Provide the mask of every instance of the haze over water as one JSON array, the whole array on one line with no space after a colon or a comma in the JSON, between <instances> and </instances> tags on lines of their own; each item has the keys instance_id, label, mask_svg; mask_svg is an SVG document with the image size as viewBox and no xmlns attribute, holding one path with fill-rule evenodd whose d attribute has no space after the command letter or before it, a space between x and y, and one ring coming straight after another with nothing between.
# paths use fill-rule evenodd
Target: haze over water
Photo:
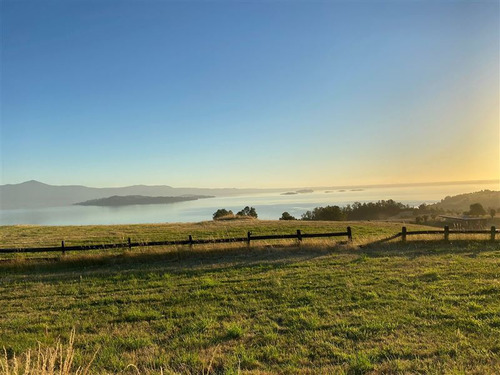
<instances>
[{"instance_id":1,"label":"haze over water","mask_svg":"<svg viewBox=\"0 0 500 375\"><path fill-rule=\"evenodd\" d=\"M437 202L447 196L478 191L483 189L500 190L497 182L486 184L474 184L400 187L366 188L362 190L345 189L345 191L335 190L325 193L326 190L317 190L312 193L307 193L291 195L282 195L278 192L226 197L220 197L168 204L138 205L115 207L75 206L56 207L36 209L0 210L0 225L7 225L27 224L32 225L82 225L181 222L196 222L212 220L212 215L218 208L225 208L234 212L241 210L245 206L255 206L260 219L277 220L285 210L298 218L305 212L319 206L334 205L344 206L356 201L363 202L392 199L405 204L414 205Z\"/></svg>"}]
</instances>

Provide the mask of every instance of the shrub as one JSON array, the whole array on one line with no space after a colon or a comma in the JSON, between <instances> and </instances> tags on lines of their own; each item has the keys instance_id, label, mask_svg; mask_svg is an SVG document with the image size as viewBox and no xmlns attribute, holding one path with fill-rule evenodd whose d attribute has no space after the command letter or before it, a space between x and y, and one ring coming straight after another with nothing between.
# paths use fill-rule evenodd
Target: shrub
<instances>
[{"instance_id":1,"label":"shrub","mask_svg":"<svg viewBox=\"0 0 500 375\"><path fill-rule=\"evenodd\" d=\"M235 215L240 216L246 216L256 218L258 217L257 213L254 207L251 207L247 206L244 208Z\"/></svg>"},{"instance_id":2,"label":"shrub","mask_svg":"<svg viewBox=\"0 0 500 375\"><path fill-rule=\"evenodd\" d=\"M296 220L296 218L287 212L283 212L281 218L280 216L279 220Z\"/></svg>"},{"instance_id":3,"label":"shrub","mask_svg":"<svg viewBox=\"0 0 500 375\"><path fill-rule=\"evenodd\" d=\"M232 216L234 215L232 211L230 210L223 209L219 209L213 214L213 218L214 220L227 216Z\"/></svg>"}]
</instances>

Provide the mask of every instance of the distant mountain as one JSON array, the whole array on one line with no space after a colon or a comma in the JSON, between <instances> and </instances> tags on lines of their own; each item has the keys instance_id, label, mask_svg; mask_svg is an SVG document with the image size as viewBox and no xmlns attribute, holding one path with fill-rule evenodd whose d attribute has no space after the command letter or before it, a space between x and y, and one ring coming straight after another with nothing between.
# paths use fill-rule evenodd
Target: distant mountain
<instances>
[{"instance_id":1,"label":"distant mountain","mask_svg":"<svg viewBox=\"0 0 500 375\"><path fill-rule=\"evenodd\" d=\"M496 209L500 208L500 191L482 190L482 191L457 195L455 196L447 196L439 202L428 206L430 208L434 208L442 210L447 210L461 213L469 210L471 204L479 203L486 209Z\"/></svg>"},{"instance_id":2,"label":"distant mountain","mask_svg":"<svg viewBox=\"0 0 500 375\"><path fill-rule=\"evenodd\" d=\"M32 180L18 184L14 184L0 185L0 209L40 208L47 207L68 206L76 203L115 196L139 195L152 197L165 196L169 197L184 196L199 196L203 195L208 196L229 196L269 191L272 190L246 189L224 188L215 189L195 188L176 188L164 185L153 186L141 185L113 188L95 188L77 185L59 186L50 185Z\"/></svg>"},{"instance_id":3,"label":"distant mountain","mask_svg":"<svg viewBox=\"0 0 500 375\"><path fill-rule=\"evenodd\" d=\"M187 201L190 201L207 198L213 198L213 196L197 195L188 195L173 197L153 197L138 195L129 195L127 196L115 196L104 198L90 200L84 201L86 202L75 203L75 205L90 206L117 206L136 205L159 204L168 204Z\"/></svg>"}]
</instances>

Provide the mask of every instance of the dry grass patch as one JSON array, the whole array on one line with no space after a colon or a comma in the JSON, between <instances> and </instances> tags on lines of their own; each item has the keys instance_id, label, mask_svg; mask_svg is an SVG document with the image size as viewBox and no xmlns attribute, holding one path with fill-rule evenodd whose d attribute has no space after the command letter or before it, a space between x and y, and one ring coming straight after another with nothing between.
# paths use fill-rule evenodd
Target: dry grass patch
<instances>
[{"instance_id":1,"label":"dry grass patch","mask_svg":"<svg viewBox=\"0 0 500 375\"><path fill-rule=\"evenodd\" d=\"M73 329L70 334L68 343L64 346L59 339L54 346L43 347L39 342L38 348L33 351L29 349L24 353L18 356L14 354L10 359L4 346L4 355L0 359L0 368L2 375L86 375L91 373L90 370L92 364L97 354L97 350L86 366L75 367L73 364L75 353L74 345L75 335L75 330Z\"/></svg>"}]
</instances>

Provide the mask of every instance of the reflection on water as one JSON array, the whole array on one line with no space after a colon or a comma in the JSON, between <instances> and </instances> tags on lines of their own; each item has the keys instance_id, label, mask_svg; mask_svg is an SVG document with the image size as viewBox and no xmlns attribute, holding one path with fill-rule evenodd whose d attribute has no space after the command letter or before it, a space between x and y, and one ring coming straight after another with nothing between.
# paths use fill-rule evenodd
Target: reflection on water
<instances>
[{"instance_id":1,"label":"reflection on water","mask_svg":"<svg viewBox=\"0 0 500 375\"><path fill-rule=\"evenodd\" d=\"M162 205L142 205L115 207L72 206L37 209L0 210L0 225L24 224L47 225L80 225L103 224L156 223L169 222L195 222L211 220L214 212L221 207L236 212L248 205L255 207L260 219L278 219L284 211L288 211L291 215L298 217L306 211L319 206L351 204L356 201L363 202L392 199L411 205L418 205L422 203L434 203L449 195L478 191L483 189L498 190L498 184L490 184L474 185L453 185L414 187L368 188L363 190L355 189L342 191L330 189L326 195L324 190L319 190L314 192L290 195L282 195L278 192L243 196L221 197Z\"/></svg>"}]
</instances>

